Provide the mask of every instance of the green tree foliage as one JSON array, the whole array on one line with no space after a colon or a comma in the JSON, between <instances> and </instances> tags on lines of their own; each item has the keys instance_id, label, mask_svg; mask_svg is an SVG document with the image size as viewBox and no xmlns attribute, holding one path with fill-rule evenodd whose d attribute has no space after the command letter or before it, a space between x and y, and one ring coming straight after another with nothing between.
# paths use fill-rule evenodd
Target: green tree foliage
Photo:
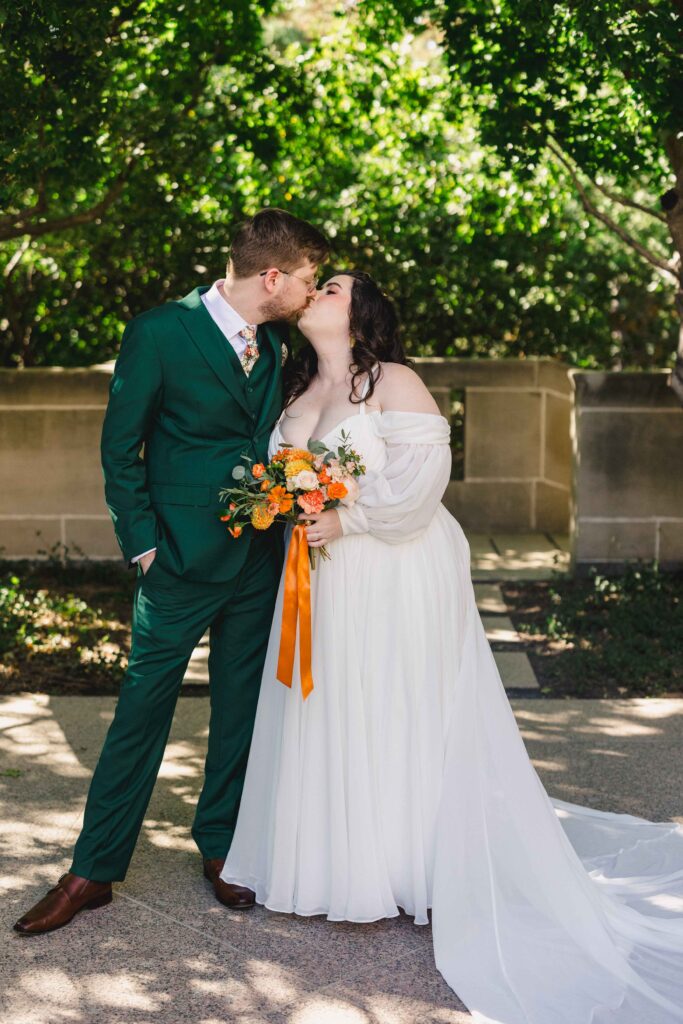
<instances>
[{"instance_id":1,"label":"green tree foliage","mask_svg":"<svg viewBox=\"0 0 683 1024\"><path fill-rule=\"evenodd\" d=\"M585 212L655 270L674 290L678 317L683 319L683 3L661 0L645 3L624 3L619 0L441 0L422 2L399 0L383 7L382 31L393 30L400 15L410 24L424 18L440 27L453 73L453 86L458 95L466 91L476 104L482 141L504 155L521 182L552 158L565 173ZM675 388L683 400L683 327L680 336Z\"/></svg>"},{"instance_id":2,"label":"green tree foliage","mask_svg":"<svg viewBox=\"0 0 683 1024\"><path fill-rule=\"evenodd\" d=\"M8 172L5 179L0 260L4 292L2 358L3 365L88 364L114 356L126 318L222 274L229 234L240 217L274 204L313 220L333 237L336 267L359 266L372 271L398 303L409 348L415 353L502 356L555 355L582 366L662 366L672 346L674 320L660 270L641 260L604 226L595 230L563 165L546 151L536 159L500 145L479 90L444 65L440 36L427 25L411 26L415 5L407 5L408 31L398 6L369 2L336 18L333 4L312 4L264 18L264 6L246 2L220 6L150 0L119 7L53 3L19 5L4 17L4 87L15 103L0 112ZM667 226L652 220L652 237L665 242ZM649 225L647 212L628 210Z\"/></svg>"}]
</instances>

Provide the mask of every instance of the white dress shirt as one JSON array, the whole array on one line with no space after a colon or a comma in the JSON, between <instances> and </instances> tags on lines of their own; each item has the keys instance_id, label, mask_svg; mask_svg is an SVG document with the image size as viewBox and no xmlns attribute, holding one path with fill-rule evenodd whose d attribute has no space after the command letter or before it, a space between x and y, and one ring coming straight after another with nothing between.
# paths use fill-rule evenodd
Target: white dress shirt
<instances>
[{"instance_id":1,"label":"white dress shirt","mask_svg":"<svg viewBox=\"0 0 683 1024\"><path fill-rule=\"evenodd\" d=\"M231 345L240 360L247 346L247 342L240 334L244 327L248 326L247 322L229 303L224 297L220 288L224 283L224 278L213 283L210 289L201 295L201 299L213 320ZM132 558L131 562L135 563L146 554L156 551L155 547Z\"/></svg>"}]
</instances>

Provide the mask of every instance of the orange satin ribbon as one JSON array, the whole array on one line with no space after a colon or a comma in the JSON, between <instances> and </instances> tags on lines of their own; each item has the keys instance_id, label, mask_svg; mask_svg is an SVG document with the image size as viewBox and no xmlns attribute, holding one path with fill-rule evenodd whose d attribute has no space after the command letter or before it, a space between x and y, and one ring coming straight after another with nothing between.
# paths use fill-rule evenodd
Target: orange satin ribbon
<instances>
[{"instance_id":1,"label":"orange satin ribbon","mask_svg":"<svg viewBox=\"0 0 683 1024\"><path fill-rule=\"evenodd\" d=\"M294 528L290 543L285 572L285 586L280 645L277 672L277 679L290 688L292 684L297 628L297 618L299 622L299 651L301 686L303 698L306 699L314 687L311 668L311 611L309 551L305 526L297 524Z\"/></svg>"}]
</instances>

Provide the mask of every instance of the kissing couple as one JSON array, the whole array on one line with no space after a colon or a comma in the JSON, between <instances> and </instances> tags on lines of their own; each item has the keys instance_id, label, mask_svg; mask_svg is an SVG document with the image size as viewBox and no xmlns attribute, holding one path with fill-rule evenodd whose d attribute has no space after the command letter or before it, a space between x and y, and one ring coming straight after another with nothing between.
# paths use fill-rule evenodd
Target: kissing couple
<instances>
[{"instance_id":1,"label":"kissing couple","mask_svg":"<svg viewBox=\"0 0 683 1024\"><path fill-rule=\"evenodd\" d=\"M124 880L157 776L188 660L209 628L210 727L204 781L191 831L216 898L232 911L246 911L257 902L280 914L325 915L331 921L369 922L406 913L425 926L431 908L436 965L478 1022L515 1024L667 1024L683 1020L683 828L549 799L526 753L478 614L470 574L469 548L462 529L441 503L450 475L449 425L404 354L394 305L368 273L346 268L317 283L318 268L329 259L328 242L315 227L281 210L267 208L245 222L233 236L226 278L136 317L125 329L103 426L102 451L106 498L124 557L137 573L129 666L90 789L71 869L14 927L25 936L48 932L112 900L112 883ZM308 545L330 550L310 577L313 691L304 699L296 660L291 688L282 685L277 670L285 586L283 561L292 530L247 528L235 541L216 513L218 495L244 457L263 464L284 445L305 449L312 438L332 449L348 437L366 466L356 503L304 516ZM290 361L287 322L296 319L307 344Z\"/></svg>"}]
</instances>

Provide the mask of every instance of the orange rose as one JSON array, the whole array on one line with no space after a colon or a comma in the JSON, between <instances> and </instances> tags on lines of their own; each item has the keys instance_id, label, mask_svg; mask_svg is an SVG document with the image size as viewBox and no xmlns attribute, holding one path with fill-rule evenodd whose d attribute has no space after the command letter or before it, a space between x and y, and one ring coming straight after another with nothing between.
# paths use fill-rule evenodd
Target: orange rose
<instances>
[{"instance_id":1,"label":"orange rose","mask_svg":"<svg viewBox=\"0 0 683 1024\"><path fill-rule=\"evenodd\" d=\"M265 467L262 463L258 463L253 465L251 471L253 476L258 479L266 472Z\"/></svg>"},{"instance_id":2,"label":"orange rose","mask_svg":"<svg viewBox=\"0 0 683 1024\"><path fill-rule=\"evenodd\" d=\"M343 499L347 494L347 488L342 482L334 482L329 484L328 489L328 495L329 499Z\"/></svg>"}]
</instances>

